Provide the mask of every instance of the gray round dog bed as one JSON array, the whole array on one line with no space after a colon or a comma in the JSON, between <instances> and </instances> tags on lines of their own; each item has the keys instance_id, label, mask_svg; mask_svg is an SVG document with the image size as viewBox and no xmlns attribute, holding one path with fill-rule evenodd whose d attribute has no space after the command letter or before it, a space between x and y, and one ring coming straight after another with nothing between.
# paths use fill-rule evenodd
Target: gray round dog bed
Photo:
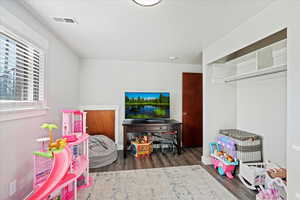
<instances>
[{"instance_id":1,"label":"gray round dog bed","mask_svg":"<svg viewBox=\"0 0 300 200\"><path fill-rule=\"evenodd\" d=\"M109 138L103 135L98 135L94 136L90 136L89 139L89 167L92 168L97 168L101 167L106 166L114 162L117 158L117 148L115 143Z\"/></svg>"}]
</instances>

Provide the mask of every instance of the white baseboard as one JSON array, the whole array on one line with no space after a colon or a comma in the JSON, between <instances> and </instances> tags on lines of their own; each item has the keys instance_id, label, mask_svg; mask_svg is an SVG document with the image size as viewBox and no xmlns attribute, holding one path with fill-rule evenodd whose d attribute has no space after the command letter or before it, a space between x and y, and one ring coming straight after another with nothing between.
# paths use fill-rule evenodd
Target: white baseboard
<instances>
[{"instance_id":1,"label":"white baseboard","mask_svg":"<svg viewBox=\"0 0 300 200\"><path fill-rule=\"evenodd\" d=\"M202 155L201 160L204 165L211 165L212 163L210 157L204 156L203 157Z\"/></svg>"}]
</instances>

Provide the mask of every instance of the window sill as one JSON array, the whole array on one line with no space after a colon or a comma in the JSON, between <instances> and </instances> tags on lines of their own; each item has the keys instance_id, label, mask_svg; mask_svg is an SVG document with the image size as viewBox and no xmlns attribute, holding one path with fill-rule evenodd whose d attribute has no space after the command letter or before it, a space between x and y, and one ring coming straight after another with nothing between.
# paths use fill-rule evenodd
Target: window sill
<instances>
[{"instance_id":1,"label":"window sill","mask_svg":"<svg viewBox=\"0 0 300 200\"><path fill-rule=\"evenodd\" d=\"M6 121L15 120L34 117L46 115L48 110L49 110L49 107L44 106L42 107L36 107L18 108L6 109L0 110L0 122Z\"/></svg>"}]
</instances>

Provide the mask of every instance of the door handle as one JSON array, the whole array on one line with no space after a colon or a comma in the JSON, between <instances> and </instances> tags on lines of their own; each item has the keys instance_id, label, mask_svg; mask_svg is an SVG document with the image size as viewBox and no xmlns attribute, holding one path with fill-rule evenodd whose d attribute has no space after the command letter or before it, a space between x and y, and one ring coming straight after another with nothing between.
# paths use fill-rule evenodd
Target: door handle
<instances>
[{"instance_id":1,"label":"door handle","mask_svg":"<svg viewBox=\"0 0 300 200\"><path fill-rule=\"evenodd\" d=\"M183 112L183 115L186 116L187 114L187 112Z\"/></svg>"}]
</instances>

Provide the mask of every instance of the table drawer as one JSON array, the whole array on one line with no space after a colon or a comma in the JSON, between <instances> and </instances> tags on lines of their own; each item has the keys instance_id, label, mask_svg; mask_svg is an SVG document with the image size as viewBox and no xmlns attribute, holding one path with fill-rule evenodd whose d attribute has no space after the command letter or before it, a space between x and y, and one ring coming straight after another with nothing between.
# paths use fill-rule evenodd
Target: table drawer
<instances>
[{"instance_id":1,"label":"table drawer","mask_svg":"<svg viewBox=\"0 0 300 200\"><path fill-rule=\"evenodd\" d=\"M130 126L126 128L128 132L132 131L133 132L145 132L150 131L148 132L155 131L167 131L171 128L169 126L165 125L161 125L157 126L140 126L130 127Z\"/></svg>"}]
</instances>

